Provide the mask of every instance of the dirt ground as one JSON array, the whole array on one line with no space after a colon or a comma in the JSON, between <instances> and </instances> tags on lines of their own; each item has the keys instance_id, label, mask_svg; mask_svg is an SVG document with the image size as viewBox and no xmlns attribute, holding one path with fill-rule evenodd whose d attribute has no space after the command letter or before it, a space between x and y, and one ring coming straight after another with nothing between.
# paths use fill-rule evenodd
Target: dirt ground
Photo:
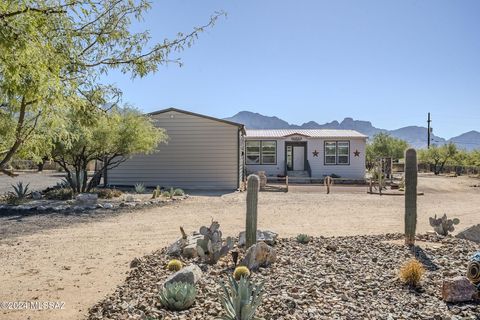
<instances>
[{"instance_id":1,"label":"dirt ground","mask_svg":"<svg viewBox=\"0 0 480 320\"><path fill-rule=\"evenodd\" d=\"M132 258L147 254L172 242L179 236L178 226L182 225L187 231L192 231L209 222L213 218L219 221L225 235L236 235L244 228L245 193L234 192L221 195L195 195L186 200L162 207L95 218L76 220L73 216L55 217L57 222L54 228L27 228L31 224L47 225L48 215L26 217L22 219L11 217L0 218L0 224L10 225L0 230L0 301L60 301L65 303L63 310L19 311L0 310L0 319L81 319L85 317L88 308L112 291L124 280ZM262 192L259 197L259 228L277 231L281 237L295 236L299 233L328 236L403 232L403 196L368 195L365 187L350 187L334 186L332 193L326 196L323 187L305 185L292 187L289 192ZM461 218L460 229L480 222L480 188L469 187L474 184L480 184L479 180L466 177L450 178L427 175L419 178L419 190L426 194L418 197L418 232L422 233L431 229L428 224L428 216L446 213L450 216Z\"/></svg>"}]
</instances>

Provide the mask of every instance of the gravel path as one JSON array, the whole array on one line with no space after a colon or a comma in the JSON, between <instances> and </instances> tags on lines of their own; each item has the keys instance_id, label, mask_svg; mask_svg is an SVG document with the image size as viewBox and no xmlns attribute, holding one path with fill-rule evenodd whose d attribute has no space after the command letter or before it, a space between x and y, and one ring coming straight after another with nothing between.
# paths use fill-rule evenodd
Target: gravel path
<instances>
[{"instance_id":1,"label":"gravel path","mask_svg":"<svg viewBox=\"0 0 480 320\"><path fill-rule=\"evenodd\" d=\"M253 274L252 281L265 283L265 295L256 315L267 320L282 319L462 319L479 319L480 304L474 302L458 305L448 305L441 300L441 285L445 276L465 275L469 257L479 249L478 245L453 238L440 239L435 236L420 237L421 245L415 254L402 244L403 235L397 234L382 236L363 236L328 238L317 238L305 245L297 243L294 239L282 239L275 245L278 261L273 265ZM162 307L157 298L159 286L170 273L164 269L169 259L162 250L144 258L142 263L129 274L126 281L115 292L90 310L89 320L112 319L218 319L222 314L220 281L225 281L227 275L233 272L234 266L229 256L213 266L202 265L205 274L197 285L197 298L194 307L182 312L172 312ZM417 254L427 270L419 289L412 289L398 281L398 270L401 264ZM183 261L189 265L199 261Z\"/></svg>"}]
</instances>

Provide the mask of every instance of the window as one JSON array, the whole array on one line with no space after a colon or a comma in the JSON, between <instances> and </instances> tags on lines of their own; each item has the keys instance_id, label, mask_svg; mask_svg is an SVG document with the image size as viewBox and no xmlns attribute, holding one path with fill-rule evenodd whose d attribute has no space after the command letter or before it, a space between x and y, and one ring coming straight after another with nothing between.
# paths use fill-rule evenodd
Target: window
<instances>
[{"instance_id":1,"label":"window","mask_svg":"<svg viewBox=\"0 0 480 320\"><path fill-rule=\"evenodd\" d=\"M325 164L336 164L336 142L325 142Z\"/></svg>"},{"instance_id":2,"label":"window","mask_svg":"<svg viewBox=\"0 0 480 320\"><path fill-rule=\"evenodd\" d=\"M246 144L246 164L260 164L260 141L247 141Z\"/></svg>"},{"instance_id":3,"label":"window","mask_svg":"<svg viewBox=\"0 0 480 320\"><path fill-rule=\"evenodd\" d=\"M337 164L349 164L349 142L341 141L343 142L338 141L340 142L337 142L337 151L338 153Z\"/></svg>"},{"instance_id":4,"label":"window","mask_svg":"<svg viewBox=\"0 0 480 320\"><path fill-rule=\"evenodd\" d=\"M326 141L325 144L325 165L349 165L350 161L350 141Z\"/></svg>"},{"instance_id":5,"label":"window","mask_svg":"<svg viewBox=\"0 0 480 320\"><path fill-rule=\"evenodd\" d=\"M246 164L276 164L277 152L277 145L276 141L257 141L251 140L246 142Z\"/></svg>"},{"instance_id":6,"label":"window","mask_svg":"<svg viewBox=\"0 0 480 320\"><path fill-rule=\"evenodd\" d=\"M262 146L261 155L261 163L264 164L276 164L276 141L262 141L261 146Z\"/></svg>"}]
</instances>

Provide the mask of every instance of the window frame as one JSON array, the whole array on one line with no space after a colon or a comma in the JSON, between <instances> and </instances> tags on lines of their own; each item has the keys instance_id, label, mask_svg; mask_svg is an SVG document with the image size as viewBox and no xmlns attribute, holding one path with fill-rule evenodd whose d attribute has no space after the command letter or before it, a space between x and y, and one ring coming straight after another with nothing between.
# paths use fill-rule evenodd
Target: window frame
<instances>
[{"instance_id":1,"label":"window frame","mask_svg":"<svg viewBox=\"0 0 480 320\"><path fill-rule=\"evenodd\" d=\"M325 140L324 143L324 165L327 166L331 166L335 165L346 166L350 165L351 161L351 157L350 153L351 147L350 140ZM326 159L327 155L326 151L327 143L334 143L335 145L335 163L327 163ZM339 143L346 143L348 147L348 151L347 155L339 155ZM349 157L346 159L348 159L347 163L341 163L339 162L339 158L340 156L344 157L345 156ZM334 155L329 155L330 158Z\"/></svg>"},{"instance_id":2,"label":"window frame","mask_svg":"<svg viewBox=\"0 0 480 320\"><path fill-rule=\"evenodd\" d=\"M248 165L277 165L278 161L278 144L276 140L246 140L245 147L245 164ZM257 163L248 163L248 155L247 144L250 142L258 142L259 144L259 162ZM274 154L275 159L274 163L264 163L263 158L263 142L270 142L274 143L274 151L273 156ZM268 153L265 155L272 156L272 154Z\"/></svg>"}]
</instances>

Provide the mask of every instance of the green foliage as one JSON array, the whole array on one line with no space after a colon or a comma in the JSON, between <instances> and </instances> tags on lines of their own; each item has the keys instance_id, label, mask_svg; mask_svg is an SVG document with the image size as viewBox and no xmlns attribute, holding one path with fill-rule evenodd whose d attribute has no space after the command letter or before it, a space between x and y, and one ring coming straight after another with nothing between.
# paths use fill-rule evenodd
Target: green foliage
<instances>
[{"instance_id":1,"label":"green foliage","mask_svg":"<svg viewBox=\"0 0 480 320\"><path fill-rule=\"evenodd\" d=\"M130 155L137 153L150 153L154 151L159 143L166 141L167 137L164 130L154 126L152 119L145 116L137 110L128 107L122 108L113 107L107 111L97 111L94 118L87 117L81 112L72 111L69 115L66 127L69 132L75 133L75 137L69 141L57 140L52 155L53 159L67 172L67 178L71 184L72 189L76 192L87 192L92 189L105 169L112 169L127 160ZM94 160L99 161L102 165L89 182L86 177L87 165ZM80 184L74 184L76 173L81 173L81 179L76 179Z\"/></svg>"},{"instance_id":2,"label":"green foliage","mask_svg":"<svg viewBox=\"0 0 480 320\"><path fill-rule=\"evenodd\" d=\"M134 191L138 194L143 194L146 190L145 185L142 183L138 183L134 185Z\"/></svg>"},{"instance_id":3,"label":"green foliage","mask_svg":"<svg viewBox=\"0 0 480 320\"><path fill-rule=\"evenodd\" d=\"M153 43L148 31L134 32L132 26L133 21L141 21L151 5L149 0L128 1L104 0L100 1L84 0L75 1L25 0L0 1L0 137L0 170L7 173L6 166L13 156L18 154L39 161L49 153L54 141L75 141L76 133L65 126L67 111L73 108L88 114L97 110L99 106L115 104L119 98L119 91L111 86L98 84L98 79L105 76L110 69L117 69L134 77L142 77L158 70L158 66L171 62L181 64L179 60L171 59L170 55L192 45L202 31L214 25L221 13L212 16L206 25L194 28L190 33L178 33L174 39Z\"/></svg>"},{"instance_id":4,"label":"green foliage","mask_svg":"<svg viewBox=\"0 0 480 320\"><path fill-rule=\"evenodd\" d=\"M92 190L93 192L97 194L99 198L106 199L110 199L118 197L122 195L123 193L121 190L108 188L102 188L100 189L96 189Z\"/></svg>"},{"instance_id":5,"label":"green foliage","mask_svg":"<svg viewBox=\"0 0 480 320\"><path fill-rule=\"evenodd\" d=\"M397 160L402 158L405 151L408 147L408 143L406 141L392 137L386 133L379 133L374 136L372 141L367 144L366 151L366 158L367 166L369 169L373 168L376 159L381 158L390 157Z\"/></svg>"},{"instance_id":6,"label":"green foliage","mask_svg":"<svg viewBox=\"0 0 480 320\"><path fill-rule=\"evenodd\" d=\"M164 195L164 197L172 199L174 195L174 191L173 187L168 191L164 191L162 194L163 197Z\"/></svg>"},{"instance_id":7,"label":"green foliage","mask_svg":"<svg viewBox=\"0 0 480 320\"><path fill-rule=\"evenodd\" d=\"M179 188L178 188L174 190L173 195L176 196L184 196L185 194L184 190L183 190Z\"/></svg>"},{"instance_id":8,"label":"green foliage","mask_svg":"<svg viewBox=\"0 0 480 320\"><path fill-rule=\"evenodd\" d=\"M68 200L72 199L73 195L73 192L71 188L57 188L59 189L54 189L49 191L45 193L45 198L51 200Z\"/></svg>"},{"instance_id":9,"label":"green foliage","mask_svg":"<svg viewBox=\"0 0 480 320\"><path fill-rule=\"evenodd\" d=\"M443 170L446 164L453 164L455 159L458 155L458 150L455 144L449 143L439 147L435 145L431 145L429 149L420 150L418 156L420 163L425 163L431 165L433 171L436 175L440 174Z\"/></svg>"},{"instance_id":10,"label":"green foliage","mask_svg":"<svg viewBox=\"0 0 480 320\"><path fill-rule=\"evenodd\" d=\"M306 234L298 234L296 238L297 241L302 244L306 244L310 242L311 238Z\"/></svg>"},{"instance_id":11,"label":"green foliage","mask_svg":"<svg viewBox=\"0 0 480 320\"><path fill-rule=\"evenodd\" d=\"M245 266L240 266L236 267L233 274L233 278L238 281L243 277L247 278L248 277L250 276L250 272L248 268Z\"/></svg>"},{"instance_id":12,"label":"green foliage","mask_svg":"<svg viewBox=\"0 0 480 320\"><path fill-rule=\"evenodd\" d=\"M173 259L169 261L167 265L167 269L170 271L179 271L182 267L183 266L182 262L176 259Z\"/></svg>"},{"instance_id":13,"label":"green foliage","mask_svg":"<svg viewBox=\"0 0 480 320\"><path fill-rule=\"evenodd\" d=\"M255 312L261 302L264 291L263 287L263 283L258 285L251 283L249 278L241 277L239 281L236 281L233 277L229 276L228 281L228 287L223 283L221 283L224 295L221 298L222 305L226 314L220 318L224 320L251 320L255 319Z\"/></svg>"},{"instance_id":14,"label":"green foliage","mask_svg":"<svg viewBox=\"0 0 480 320\"><path fill-rule=\"evenodd\" d=\"M180 282L177 282L168 284L160 291L159 296L160 303L166 308L170 310L180 311L188 309L195 301L196 293L196 289L194 285L188 283Z\"/></svg>"}]
</instances>

